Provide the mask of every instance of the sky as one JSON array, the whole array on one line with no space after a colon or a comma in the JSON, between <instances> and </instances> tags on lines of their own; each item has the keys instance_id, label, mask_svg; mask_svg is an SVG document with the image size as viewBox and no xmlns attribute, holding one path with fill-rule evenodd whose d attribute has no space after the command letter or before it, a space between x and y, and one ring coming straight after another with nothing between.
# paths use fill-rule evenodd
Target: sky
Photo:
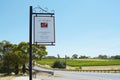
<instances>
[{"instance_id":1,"label":"sky","mask_svg":"<svg viewBox=\"0 0 120 80\"><path fill-rule=\"evenodd\" d=\"M47 46L48 55L51 56L57 56L57 54L58 54L63 57L66 55L70 57L74 54L78 54L80 56L82 55L94 57L100 55L106 55L111 56L120 54L120 0L0 0L0 41L4 40L8 40L12 43L17 44L21 42L22 41L29 42L29 7L32 6L33 8L39 6L44 9L44 8L48 8L48 12L51 12L51 10L55 10L55 23L56 37L56 41L55 46Z\"/></svg>"}]
</instances>

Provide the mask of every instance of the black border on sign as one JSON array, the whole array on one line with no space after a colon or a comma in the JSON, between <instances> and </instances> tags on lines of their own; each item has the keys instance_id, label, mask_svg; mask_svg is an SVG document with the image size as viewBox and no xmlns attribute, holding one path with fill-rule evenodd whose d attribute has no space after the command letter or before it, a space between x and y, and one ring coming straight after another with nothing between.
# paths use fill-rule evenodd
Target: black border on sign
<instances>
[{"instance_id":1,"label":"black border on sign","mask_svg":"<svg viewBox=\"0 0 120 80\"><path fill-rule=\"evenodd\" d=\"M55 16L34 16L34 44L43 45L54 45L55 41ZM37 17L49 17L53 18L53 23L54 35L54 41L52 42L36 42L35 37L35 18Z\"/></svg>"}]
</instances>

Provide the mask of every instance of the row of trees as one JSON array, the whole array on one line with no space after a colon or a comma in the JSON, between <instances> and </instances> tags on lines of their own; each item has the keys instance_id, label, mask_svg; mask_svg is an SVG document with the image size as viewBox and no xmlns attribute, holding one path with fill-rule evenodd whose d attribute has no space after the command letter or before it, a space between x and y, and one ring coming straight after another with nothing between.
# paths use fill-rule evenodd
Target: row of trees
<instances>
[{"instance_id":1,"label":"row of trees","mask_svg":"<svg viewBox=\"0 0 120 80\"><path fill-rule=\"evenodd\" d=\"M92 57L94 58L99 59L120 59L120 55L110 56L110 57L106 55L99 55L96 57ZM78 54L73 54L72 57L70 57L66 55L65 56L64 58L68 59L72 58L73 59L84 59L93 58L89 56L81 55L82 56L78 56ZM60 55L58 53L57 57L53 56L47 56L45 57L51 59L56 58L60 58Z\"/></svg>"},{"instance_id":2,"label":"row of trees","mask_svg":"<svg viewBox=\"0 0 120 80\"><path fill-rule=\"evenodd\" d=\"M97 57L93 57L93 58L104 59L120 59L120 55L110 56L110 57L106 55L98 55ZM73 54L72 57L73 58L77 59L76 58L84 59L91 58L91 57L83 55L83 56L78 57L78 55L77 54Z\"/></svg>"},{"instance_id":3,"label":"row of trees","mask_svg":"<svg viewBox=\"0 0 120 80\"><path fill-rule=\"evenodd\" d=\"M18 74L20 69L21 69L24 74L26 71L26 66L28 66L29 54L29 43L27 42L21 42L18 44L13 44L8 41L4 40L5 41L1 41L0 44L0 72L4 72L10 74L11 72L15 72L15 74ZM45 46L40 46L32 45L32 50L33 48L32 53L33 59L40 59L46 55L47 55L46 48Z\"/></svg>"}]
</instances>

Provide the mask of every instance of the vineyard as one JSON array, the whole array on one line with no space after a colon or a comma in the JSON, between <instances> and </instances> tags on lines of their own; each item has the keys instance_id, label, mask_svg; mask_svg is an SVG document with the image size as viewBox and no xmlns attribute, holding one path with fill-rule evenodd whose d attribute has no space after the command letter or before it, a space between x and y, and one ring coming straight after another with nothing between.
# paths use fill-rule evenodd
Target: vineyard
<instances>
[{"instance_id":1,"label":"vineyard","mask_svg":"<svg viewBox=\"0 0 120 80\"><path fill-rule=\"evenodd\" d=\"M70 66L74 67L87 66L111 66L120 65L120 60L108 59L67 59L66 62L67 65ZM36 60L38 64L45 65L45 64L50 65L51 65L55 62L54 61L58 60L63 61L65 61L65 59L43 59L41 60Z\"/></svg>"}]
</instances>

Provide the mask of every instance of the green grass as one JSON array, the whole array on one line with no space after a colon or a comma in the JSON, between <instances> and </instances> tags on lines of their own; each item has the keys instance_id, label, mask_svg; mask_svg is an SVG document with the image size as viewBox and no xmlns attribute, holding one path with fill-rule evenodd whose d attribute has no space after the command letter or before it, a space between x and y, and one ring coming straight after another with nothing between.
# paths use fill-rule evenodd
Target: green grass
<instances>
[{"instance_id":1,"label":"green grass","mask_svg":"<svg viewBox=\"0 0 120 80\"><path fill-rule=\"evenodd\" d=\"M107 66L120 65L120 60L104 59L72 59L74 60L70 59L67 59L67 65L75 67L86 66ZM43 64L41 65L47 64L48 65L52 65L56 59L43 59L41 60L36 60L38 64ZM64 59L60 59L58 60L65 61Z\"/></svg>"}]
</instances>

